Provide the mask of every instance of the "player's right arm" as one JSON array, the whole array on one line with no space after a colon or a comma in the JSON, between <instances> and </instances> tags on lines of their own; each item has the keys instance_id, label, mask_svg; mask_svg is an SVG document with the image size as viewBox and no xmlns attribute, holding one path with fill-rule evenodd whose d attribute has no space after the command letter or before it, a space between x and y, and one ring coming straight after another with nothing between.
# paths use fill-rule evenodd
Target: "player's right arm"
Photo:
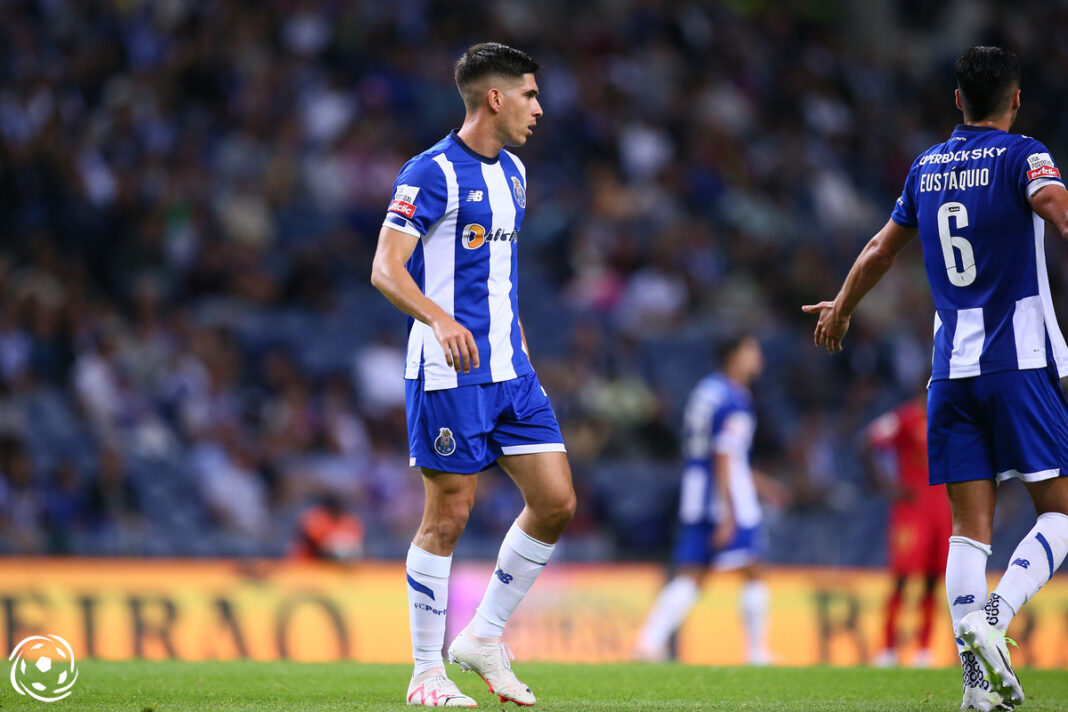
<instances>
[{"instance_id":1,"label":"player's right arm","mask_svg":"<svg viewBox=\"0 0 1068 712\"><path fill-rule=\"evenodd\" d=\"M1068 191L1061 184L1051 183L1038 189L1031 198L1031 204L1032 210L1046 221L1053 224L1064 238L1068 240Z\"/></svg>"},{"instance_id":2,"label":"player's right arm","mask_svg":"<svg viewBox=\"0 0 1068 712\"><path fill-rule=\"evenodd\" d=\"M847 276L838 294L833 301L824 301L814 305L802 306L804 312L820 314L814 336L814 343L832 354L842 349L842 340L849 326L851 315L861 300L878 282L892 266L898 252L918 235L916 228L901 225L892 218L864 247Z\"/></svg>"},{"instance_id":3,"label":"player's right arm","mask_svg":"<svg viewBox=\"0 0 1068 712\"><path fill-rule=\"evenodd\" d=\"M446 362L458 372L470 373L471 368L479 368L479 352L472 333L460 324L432 300L425 296L407 270L406 266L420 238L383 225L380 233L372 268L371 282L389 301L406 314L431 326L438 341L445 353Z\"/></svg>"},{"instance_id":4,"label":"player's right arm","mask_svg":"<svg viewBox=\"0 0 1068 712\"><path fill-rule=\"evenodd\" d=\"M733 501L731 497L729 483L730 456L725 452L714 452L713 461L716 491L720 508L715 529L712 534L714 546L718 549L726 547L734 537L736 529L736 523L733 510Z\"/></svg>"}]
</instances>

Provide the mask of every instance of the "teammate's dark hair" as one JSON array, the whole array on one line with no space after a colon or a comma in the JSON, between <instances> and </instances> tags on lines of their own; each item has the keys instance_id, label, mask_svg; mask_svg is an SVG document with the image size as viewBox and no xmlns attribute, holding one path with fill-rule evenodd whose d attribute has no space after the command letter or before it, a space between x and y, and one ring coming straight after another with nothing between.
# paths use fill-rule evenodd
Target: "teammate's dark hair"
<instances>
[{"instance_id":1,"label":"teammate's dark hair","mask_svg":"<svg viewBox=\"0 0 1068 712\"><path fill-rule=\"evenodd\" d=\"M457 62L454 74L455 81L468 109L476 107L481 98L474 90L477 83L484 78L494 75L520 79L526 73L535 73L540 69L540 65L524 52L496 42L487 42L474 45L467 49Z\"/></svg>"},{"instance_id":2,"label":"teammate's dark hair","mask_svg":"<svg viewBox=\"0 0 1068 712\"><path fill-rule=\"evenodd\" d=\"M969 49L956 60L955 71L963 108L967 119L975 121L990 118L1006 110L1013 92L1020 84L1020 61L1014 53L999 47L985 46L976 46Z\"/></svg>"},{"instance_id":3,"label":"teammate's dark hair","mask_svg":"<svg viewBox=\"0 0 1068 712\"><path fill-rule=\"evenodd\" d=\"M733 354L748 340L757 338L755 334L749 331L743 330L739 330L728 333L718 341L715 347L715 355L720 367L724 367Z\"/></svg>"}]
</instances>

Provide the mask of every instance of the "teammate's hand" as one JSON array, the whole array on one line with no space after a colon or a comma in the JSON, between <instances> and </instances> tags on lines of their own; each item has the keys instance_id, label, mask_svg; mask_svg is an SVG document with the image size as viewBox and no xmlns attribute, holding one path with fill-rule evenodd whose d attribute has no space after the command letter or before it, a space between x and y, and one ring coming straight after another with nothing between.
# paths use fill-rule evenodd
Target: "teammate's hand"
<instances>
[{"instance_id":1,"label":"teammate's hand","mask_svg":"<svg viewBox=\"0 0 1068 712\"><path fill-rule=\"evenodd\" d=\"M723 550L731 543L734 538L736 531L736 526L732 515L726 515L721 518L712 533L712 545L717 550Z\"/></svg>"},{"instance_id":2,"label":"teammate's hand","mask_svg":"<svg viewBox=\"0 0 1068 712\"><path fill-rule=\"evenodd\" d=\"M446 315L443 319L434 322L432 326L437 340L443 349L447 364L458 372L469 373L472 368L478 369L480 365L478 349L471 331L464 327L451 317Z\"/></svg>"},{"instance_id":3,"label":"teammate's hand","mask_svg":"<svg viewBox=\"0 0 1068 712\"><path fill-rule=\"evenodd\" d=\"M823 301L818 304L802 306L802 310L807 313L819 313L819 318L814 334L814 344L818 347L824 347L830 355L842 350L842 341L849 327L850 316L839 314L835 308L835 301Z\"/></svg>"}]
</instances>

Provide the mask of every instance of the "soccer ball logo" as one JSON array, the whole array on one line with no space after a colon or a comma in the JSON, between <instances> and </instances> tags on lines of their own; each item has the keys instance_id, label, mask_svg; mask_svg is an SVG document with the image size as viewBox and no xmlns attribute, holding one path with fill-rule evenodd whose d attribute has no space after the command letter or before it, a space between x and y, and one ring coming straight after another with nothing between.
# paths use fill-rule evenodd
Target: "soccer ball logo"
<instances>
[{"instance_id":1,"label":"soccer ball logo","mask_svg":"<svg viewBox=\"0 0 1068 712\"><path fill-rule=\"evenodd\" d=\"M10 677L12 685L16 691L40 701L49 702L60 700L70 695L78 674L71 646L64 639L57 635L27 637L16 646L9 657L12 662Z\"/></svg>"}]
</instances>

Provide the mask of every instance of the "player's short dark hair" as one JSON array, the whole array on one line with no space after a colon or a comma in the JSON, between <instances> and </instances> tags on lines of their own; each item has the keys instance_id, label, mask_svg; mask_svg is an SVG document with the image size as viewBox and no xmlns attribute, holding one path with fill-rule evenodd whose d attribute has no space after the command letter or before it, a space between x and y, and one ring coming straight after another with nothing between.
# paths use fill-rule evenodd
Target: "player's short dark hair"
<instances>
[{"instance_id":1,"label":"player's short dark hair","mask_svg":"<svg viewBox=\"0 0 1068 712\"><path fill-rule=\"evenodd\" d=\"M721 367L725 366L727 362L733 355L743 344L752 339L757 339L756 334L750 331L744 330L738 330L726 334L718 340L715 346L715 354L717 361Z\"/></svg>"},{"instance_id":2,"label":"player's short dark hair","mask_svg":"<svg viewBox=\"0 0 1068 712\"><path fill-rule=\"evenodd\" d=\"M1004 111L1007 107L1013 90L1019 87L1021 60L1013 53L1000 47L986 46L975 46L963 53L955 62L955 73L965 115L970 120L986 119Z\"/></svg>"},{"instance_id":3,"label":"player's short dark hair","mask_svg":"<svg viewBox=\"0 0 1068 712\"><path fill-rule=\"evenodd\" d=\"M536 73L541 66L525 52L497 42L487 42L474 45L467 49L456 63L454 74L455 81L466 106L471 108L477 104L480 97L474 95L472 90L479 81L490 76L503 76L517 79L528 73Z\"/></svg>"}]
</instances>

